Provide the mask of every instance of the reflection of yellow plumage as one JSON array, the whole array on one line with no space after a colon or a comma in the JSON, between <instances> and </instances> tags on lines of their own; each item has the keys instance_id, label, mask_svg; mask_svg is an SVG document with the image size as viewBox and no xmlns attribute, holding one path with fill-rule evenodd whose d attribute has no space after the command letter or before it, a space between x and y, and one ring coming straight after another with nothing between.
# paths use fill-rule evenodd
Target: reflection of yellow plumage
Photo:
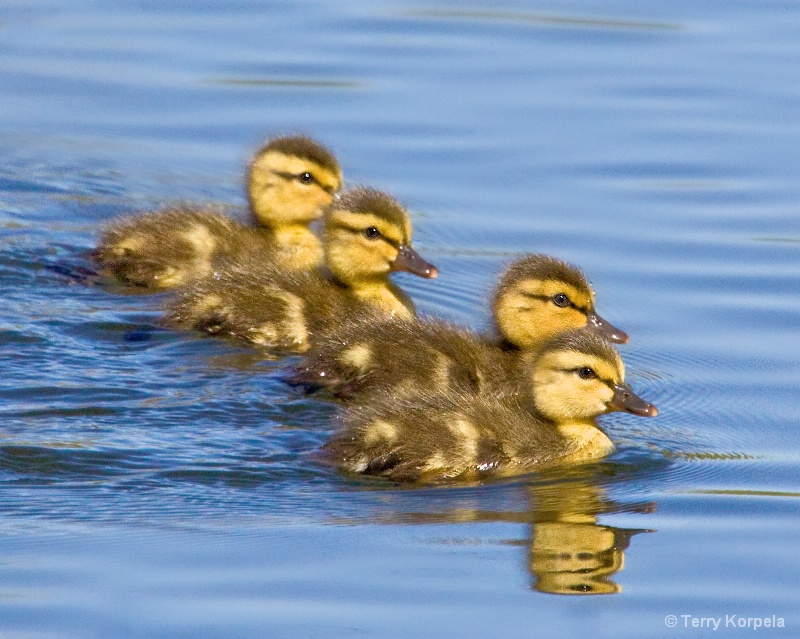
<instances>
[{"instance_id":1,"label":"reflection of yellow plumage","mask_svg":"<svg viewBox=\"0 0 800 639\"><path fill-rule=\"evenodd\" d=\"M535 514L530 547L529 567L534 580L533 585L536 590L556 594L612 594L620 591L621 587L611 579L613 575L623 569L626 551L631 535L646 531L634 529L621 529L597 523L597 516L616 507L605 501L599 488L589 483L571 481L531 486L532 508Z\"/></svg>"},{"instance_id":2,"label":"reflection of yellow plumage","mask_svg":"<svg viewBox=\"0 0 800 639\"><path fill-rule=\"evenodd\" d=\"M586 462L604 457L613 450L613 444L595 422L596 416L616 409L650 417L658 413L655 407L638 398L624 381L624 367L613 345L584 328L557 336L536 352L524 357L520 371L528 386L524 398L502 397L488 393L422 389L405 399L378 392L343 412L343 429L323 446L329 457L347 471L411 481L436 481L451 478L475 480L490 475L513 475L541 468Z\"/></svg>"},{"instance_id":3,"label":"reflection of yellow plumage","mask_svg":"<svg viewBox=\"0 0 800 639\"><path fill-rule=\"evenodd\" d=\"M615 530L595 523L543 522L535 525L533 531L530 570L536 577L535 587L541 591L559 594L608 594L620 591L619 585L609 580L610 576L622 569L624 562L623 548L619 548Z\"/></svg>"},{"instance_id":4,"label":"reflection of yellow plumage","mask_svg":"<svg viewBox=\"0 0 800 639\"><path fill-rule=\"evenodd\" d=\"M618 342L627 341L627 336L598 316L594 306L594 294L584 275L576 268L558 259L544 255L528 255L516 261L504 271L494 294L493 309L498 338L476 335L467 330L437 320L417 320L412 322L382 321L352 321L331 335L324 336L290 375L291 382L328 388L340 398L375 392L396 395L412 394L421 389L462 389L467 391L490 387L501 393L516 389L514 380L517 355L523 350L532 350L559 333L584 326Z\"/></svg>"},{"instance_id":5,"label":"reflection of yellow plumage","mask_svg":"<svg viewBox=\"0 0 800 639\"><path fill-rule=\"evenodd\" d=\"M337 160L329 151L311 139L299 135L273 138L255 156L248 172L248 197L254 226L242 224L229 217L219 208L175 205L159 211L121 218L107 226L93 255L101 269L126 284L153 289L170 289L211 274L221 259L243 259L247 256L276 263L283 268L301 270L312 268L322 261L321 243L310 229L309 224L320 217L341 186L342 176Z\"/></svg>"},{"instance_id":6,"label":"reflection of yellow plumage","mask_svg":"<svg viewBox=\"0 0 800 639\"><path fill-rule=\"evenodd\" d=\"M645 529L620 528L599 524L600 515L619 512L647 514L655 510L654 502L621 503L609 499L604 489L595 483L589 467L573 468L567 470L555 469L541 473L528 483L529 505L526 510L504 510L494 498L479 491L468 493L463 492L445 502L435 501L424 510L387 512L385 503L368 520L379 525L391 524L438 525L444 524L497 523L530 524L530 538L512 541L514 546L527 546L532 588L543 593L580 595L617 593L623 589L614 580L614 575L624 568L625 553L633 536L652 531ZM475 526L469 528L469 535L474 535ZM454 528L455 539L459 539L458 531ZM358 524L366 520L359 516Z\"/></svg>"},{"instance_id":7,"label":"reflection of yellow plumage","mask_svg":"<svg viewBox=\"0 0 800 639\"><path fill-rule=\"evenodd\" d=\"M421 258L411 247L411 225L407 212L390 196L372 189L356 188L344 193L334 203L324 220L325 267L301 273L287 269L265 268L258 260L252 259L229 265L214 276L196 282L179 293L168 314L167 324L174 327L203 330L210 333L232 337L274 349L297 352L304 352L318 336L332 331L348 318L359 314L411 318L414 314L413 302L401 289L389 280L389 272L403 270L428 278L437 277L436 269Z\"/></svg>"}]
</instances>

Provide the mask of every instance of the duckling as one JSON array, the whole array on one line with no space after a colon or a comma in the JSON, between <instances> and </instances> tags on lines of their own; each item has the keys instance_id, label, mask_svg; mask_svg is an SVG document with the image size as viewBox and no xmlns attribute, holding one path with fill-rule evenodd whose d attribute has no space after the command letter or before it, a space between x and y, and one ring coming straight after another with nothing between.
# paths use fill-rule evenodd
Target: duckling
<instances>
[{"instance_id":1,"label":"duckling","mask_svg":"<svg viewBox=\"0 0 800 639\"><path fill-rule=\"evenodd\" d=\"M465 329L439 320L417 320L410 322L354 320L345 324L341 330L321 338L303 360L288 373L287 382L312 388L328 388L337 399L346 400L371 392L410 393L421 387L475 389L490 386L498 392L517 391L514 375L517 356L523 351L535 349L549 338L567 330L585 326L615 342L626 343L629 336L601 318L595 311L593 291L582 272L577 268L550 255L529 254L515 261L503 273L495 290L492 304L496 335L476 335Z\"/></svg>"},{"instance_id":2,"label":"duckling","mask_svg":"<svg viewBox=\"0 0 800 639\"><path fill-rule=\"evenodd\" d=\"M109 224L92 256L102 271L129 285L158 290L172 289L212 273L220 258L241 259L243 255L254 255L293 270L306 270L316 266L322 261L322 245L308 225L320 217L342 185L342 173L335 156L319 143L304 136L287 136L273 138L255 154L247 173L249 209L255 225L246 225L227 216L221 208L174 205L161 210L122 218Z\"/></svg>"},{"instance_id":3,"label":"duckling","mask_svg":"<svg viewBox=\"0 0 800 639\"><path fill-rule=\"evenodd\" d=\"M411 224L406 210L388 194L364 187L346 191L334 203L324 220L325 265L308 273L266 267L259 261L253 259L232 264L221 270L213 277L199 280L182 291L168 311L166 322L170 327L203 330L211 334L228 336L279 351L290 352L306 352L315 339L332 331L348 318L360 315L397 317L409 320L415 313L413 301L387 277L394 271L407 271L425 278L436 278L438 270L422 259L411 246Z\"/></svg>"},{"instance_id":4,"label":"duckling","mask_svg":"<svg viewBox=\"0 0 800 639\"><path fill-rule=\"evenodd\" d=\"M614 347L605 339L584 328L559 335L525 358L520 369L527 383L525 396L513 398L478 392L442 391L420 391L419 396L400 398L378 394L359 405L346 408L339 418L343 428L323 446L323 455L348 472L387 477L396 480L428 482L455 478L473 480L489 476L508 476L547 467L570 465L599 459L613 452L614 445L596 422L596 416L612 411L624 411L642 416L656 416L657 409L637 396L624 381L624 365Z\"/></svg>"}]
</instances>

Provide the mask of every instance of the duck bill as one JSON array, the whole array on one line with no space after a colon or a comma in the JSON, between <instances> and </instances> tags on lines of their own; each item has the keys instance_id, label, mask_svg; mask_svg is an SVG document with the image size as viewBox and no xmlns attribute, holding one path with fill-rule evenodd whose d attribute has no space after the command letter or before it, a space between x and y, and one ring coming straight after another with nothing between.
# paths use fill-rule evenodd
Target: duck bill
<instances>
[{"instance_id":1,"label":"duck bill","mask_svg":"<svg viewBox=\"0 0 800 639\"><path fill-rule=\"evenodd\" d=\"M629 342L629 337L625 332L617 328L605 320L594 312L590 312L587 317L587 328L602 336L611 342L624 344Z\"/></svg>"},{"instance_id":2,"label":"duck bill","mask_svg":"<svg viewBox=\"0 0 800 639\"><path fill-rule=\"evenodd\" d=\"M432 279L438 277L438 269L433 265L424 260L414 249L406 245L400 246L398 254L391 267L390 271L405 271L427 279Z\"/></svg>"},{"instance_id":3,"label":"duck bill","mask_svg":"<svg viewBox=\"0 0 800 639\"><path fill-rule=\"evenodd\" d=\"M640 416L647 416L652 417L658 414L657 408L653 405L645 401L636 395L628 384L618 384L614 386L614 395L607 405L610 411L617 411L628 412Z\"/></svg>"}]
</instances>

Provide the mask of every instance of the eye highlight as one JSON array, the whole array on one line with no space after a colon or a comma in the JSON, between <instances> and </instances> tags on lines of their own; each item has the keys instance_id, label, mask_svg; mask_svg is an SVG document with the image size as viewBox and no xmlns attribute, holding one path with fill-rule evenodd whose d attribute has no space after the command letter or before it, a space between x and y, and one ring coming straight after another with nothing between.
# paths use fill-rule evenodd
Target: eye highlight
<instances>
[{"instance_id":1,"label":"eye highlight","mask_svg":"<svg viewBox=\"0 0 800 639\"><path fill-rule=\"evenodd\" d=\"M566 294L562 293L556 293L552 298L553 303L557 306L563 308L570 306L571 302L569 298Z\"/></svg>"},{"instance_id":2,"label":"eye highlight","mask_svg":"<svg viewBox=\"0 0 800 639\"><path fill-rule=\"evenodd\" d=\"M372 240L380 237L381 235L380 231L375 227L369 227L363 231L365 237Z\"/></svg>"},{"instance_id":3,"label":"eye highlight","mask_svg":"<svg viewBox=\"0 0 800 639\"><path fill-rule=\"evenodd\" d=\"M582 379L588 380L591 379L596 379L597 375L593 369L588 367L585 367L578 369L578 376Z\"/></svg>"}]
</instances>

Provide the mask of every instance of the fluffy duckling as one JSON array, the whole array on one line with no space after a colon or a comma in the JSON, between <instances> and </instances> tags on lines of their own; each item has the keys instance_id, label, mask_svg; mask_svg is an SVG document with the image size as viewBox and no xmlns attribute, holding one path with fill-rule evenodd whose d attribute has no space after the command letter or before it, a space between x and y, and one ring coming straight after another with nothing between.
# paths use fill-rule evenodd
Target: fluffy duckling
<instances>
[{"instance_id":1,"label":"fluffy duckling","mask_svg":"<svg viewBox=\"0 0 800 639\"><path fill-rule=\"evenodd\" d=\"M369 188L356 188L342 194L325 216L323 238L326 258L324 266L309 272L299 272L274 268L265 269L259 260L251 260L229 265L210 278L198 281L181 292L169 311L166 322L171 327L203 330L209 333L237 338L272 349L287 352L305 352L315 339L332 331L348 318L360 315L397 317L406 320L414 316L414 307L410 298L388 278L392 271L407 271L426 278L435 278L439 273L434 266L424 261L411 246L411 224L407 213L400 204L387 194Z\"/></svg>"},{"instance_id":2,"label":"fluffy duckling","mask_svg":"<svg viewBox=\"0 0 800 639\"><path fill-rule=\"evenodd\" d=\"M323 454L346 471L401 480L426 482L454 478L474 480L489 476L505 476L523 473L541 468L587 462L607 456L615 446L595 421L596 416L612 411L624 411L643 416L655 416L657 409L637 396L624 381L624 366L616 350L604 339L583 328L560 335L544 345L539 351L526 357L523 369L528 388L525 396L514 399L485 393L431 392L398 400L392 396L378 395L362 405L350 407L339 417L344 427L323 446Z\"/></svg>"},{"instance_id":3,"label":"fluffy duckling","mask_svg":"<svg viewBox=\"0 0 800 639\"><path fill-rule=\"evenodd\" d=\"M475 390L489 385L501 392L516 390L514 375L519 352L535 349L548 339L564 331L585 326L615 342L627 343L627 335L601 318L595 311L593 291L582 272L574 266L548 255L532 254L518 259L505 270L494 292L493 311L496 335L476 335L465 329L437 320L416 320L412 322L354 320L347 323L336 333L322 337L303 360L288 375L289 383L328 388L338 399L350 399L369 392L413 393L422 388Z\"/></svg>"},{"instance_id":4,"label":"fluffy duckling","mask_svg":"<svg viewBox=\"0 0 800 639\"><path fill-rule=\"evenodd\" d=\"M171 289L211 274L220 258L240 259L247 254L273 261L285 269L302 270L316 267L322 261L322 248L319 240L309 228L311 222L321 217L343 182L341 170L334 154L313 140L299 135L273 138L255 154L248 171L248 189L249 209L255 225L247 225L230 218L220 208L177 205L141 215L127 216L111 223L103 233L93 256L102 271L127 284L157 290Z\"/></svg>"}]
</instances>

